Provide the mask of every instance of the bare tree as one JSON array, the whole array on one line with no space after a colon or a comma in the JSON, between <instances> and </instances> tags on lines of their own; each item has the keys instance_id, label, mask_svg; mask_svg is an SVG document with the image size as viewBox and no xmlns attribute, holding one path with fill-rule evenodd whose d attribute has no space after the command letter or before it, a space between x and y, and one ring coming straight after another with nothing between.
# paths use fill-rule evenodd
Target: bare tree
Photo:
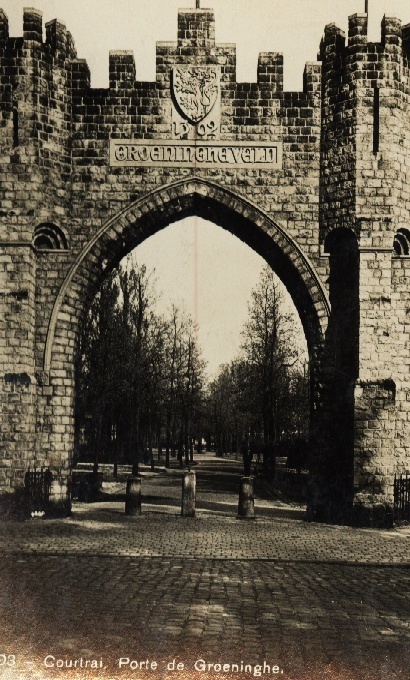
<instances>
[{"instance_id":1,"label":"bare tree","mask_svg":"<svg viewBox=\"0 0 410 680\"><path fill-rule=\"evenodd\" d=\"M77 368L77 429L79 434L93 449L96 470L102 454L116 463L120 457L133 462L133 474L138 474L139 462L148 454L153 468L153 451L155 442L160 449L162 431L166 438L166 466L170 464L170 451L177 449L181 466L184 450L186 463L192 462L194 434L198 424L204 379L204 366L196 341L196 331L189 317L173 306L169 319L156 313L156 297L154 274L134 261L108 275L85 317ZM87 425L86 413L91 414Z\"/></svg>"},{"instance_id":2,"label":"bare tree","mask_svg":"<svg viewBox=\"0 0 410 680\"><path fill-rule=\"evenodd\" d=\"M297 410L307 413L306 391L301 390L298 371L293 367L298 358L299 350L295 338L294 317L287 309L273 273L269 268L265 268L256 287L252 292L248 310L248 317L242 332L243 340L239 357L227 365L222 366L218 375L209 386L207 401L207 428L215 439L217 450L223 454L229 450L241 451L244 461L245 473L249 474L252 454L263 455L265 467L273 469L276 445L284 435L297 429L295 423ZM302 376L301 381L306 385L306 379Z\"/></svg>"},{"instance_id":3,"label":"bare tree","mask_svg":"<svg viewBox=\"0 0 410 680\"><path fill-rule=\"evenodd\" d=\"M258 286L253 290L249 310L249 316L243 331L243 342L242 349L244 357L250 368L251 378L254 384L256 396L262 416L263 428L264 455L272 460L274 454L273 447L278 434L277 422L278 418L278 398L286 373L286 369L295 363L298 355L295 343L290 314L285 311L281 294L272 271L267 267L263 270Z\"/></svg>"}]
</instances>

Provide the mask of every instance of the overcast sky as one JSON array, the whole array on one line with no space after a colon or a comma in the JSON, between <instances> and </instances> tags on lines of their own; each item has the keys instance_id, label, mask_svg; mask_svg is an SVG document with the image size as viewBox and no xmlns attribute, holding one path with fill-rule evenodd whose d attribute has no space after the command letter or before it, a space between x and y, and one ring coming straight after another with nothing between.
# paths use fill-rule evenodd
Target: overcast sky
<instances>
[{"instance_id":1,"label":"overcast sky","mask_svg":"<svg viewBox=\"0 0 410 680\"><path fill-rule=\"evenodd\" d=\"M191 218L179 222L158 233L143 243L134 251L139 264L144 263L151 269L155 268L157 283L156 290L163 290L159 310L166 313L173 301L185 309L198 324L198 339L208 366L209 376L215 375L220 364L229 362L239 351L241 340L241 330L247 316L247 304L252 289L256 286L265 261L250 248L234 236L212 223L199 218ZM282 292L288 311L294 310L295 326L301 347L306 352L304 336L300 322L287 291L283 288ZM307 358L303 355L302 362Z\"/></svg>"},{"instance_id":2,"label":"overcast sky","mask_svg":"<svg viewBox=\"0 0 410 680\"><path fill-rule=\"evenodd\" d=\"M240 342L240 330L246 317L247 303L251 289L255 286L264 263L256 254L229 233L200 219L190 219L172 225L149 239L136 250L138 259L157 271L158 289L162 291L162 307L175 303L182 305L199 323L199 338L211 374L215 372L219 364L230 360L238 350ZM92 87L108 87L108 50L134 50L138 80L155 80L155 42L176 40L178 7L195 7L195 0L72 0L0 0L0 5L9 17L10 36L22 35L22 15L24 6L32 5L43 12L44 23L58 17L72 33L79 57L86 59L91 68ZM302 90L302 77L305 61L316 61L319 44L325 25L333 22L346 31L348 15L364 12L365 0L237 0L201 0L201 7L212 7L216 14L216 41L237 43L237 81L255 81L258 53L264 51L283 51L285 60L284 78L286 90ZM397 17L410 24L410 0L369 0L369 40L380 41L380 23L384 14Z\"/></svg>"}]
</instances>

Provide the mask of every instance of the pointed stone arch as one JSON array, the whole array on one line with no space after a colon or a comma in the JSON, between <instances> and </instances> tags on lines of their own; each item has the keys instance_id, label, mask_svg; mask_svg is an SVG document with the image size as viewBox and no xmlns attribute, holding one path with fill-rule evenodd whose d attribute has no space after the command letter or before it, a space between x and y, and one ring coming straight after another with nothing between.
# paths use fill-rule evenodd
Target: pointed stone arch
<instances>
[{"instance_id":1,"label":"pointed stone arch","mask_svg":"<svg viewBox=\"0 0 410 680\"><path fill-rule=\"evenodd\" d=\"M96 233L77 257L63 283L56 299L49 324L44 356L44 368L46 372L53 370L53 355L61 369L61 360L67 353L67 329L75 327L84 306L89 302L96 290L106 270L113 267L134 248L159 230L183 218L195 215L209 220L233 233L264 258L283 282L290 294L301 318L311 359L316 355L323 342L329 315L329 304L326 293L311 263L292 238L276 223L250 201L226 188L203 179L194 177L182 179L161 188L139 199L108 220Z\"/></svg>"},{"instance_id":2,"label":"pointed stone arch","mask_svg":"<svg viewBox=\"0 0 410 680\"><path fill-rule=\"evenodd\" d=\"M202 217L230 231L261 255L281 279L287 288L299 313L305 333L310 360L311 404L311 434L321 430L323 362L325 340L330 311L326 294L312 265L293 239L267 215L249 201L226 188L199 178L185 178L161 188L136 201L106 222L77 256L58 293L51 316L46 339L42 380L43 398L38 401L37 421L42 425L37 432L36 447L41 452L47 445L48 455L47 462L57 473L54 496L57 503L65 507L70 477L70 468L74 445L75 363L81 318L106 273L134 248L155 233L172 223L189 216Z\"/></svg>"}]
</instances>

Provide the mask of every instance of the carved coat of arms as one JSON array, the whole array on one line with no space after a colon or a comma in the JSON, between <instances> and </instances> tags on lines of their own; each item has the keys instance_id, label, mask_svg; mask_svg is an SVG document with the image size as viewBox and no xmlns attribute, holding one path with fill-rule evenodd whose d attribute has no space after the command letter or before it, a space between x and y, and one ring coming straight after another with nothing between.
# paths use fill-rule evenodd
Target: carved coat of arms
<instances>
[{"instance_id":1,"label":"carved coat of arms","mask_svg":"<svg viewBox=\"0 0 410 680\"><path fill-rule=\"evenodd\" d=\"M177 105L181 112L191 123L196 124L205 118L212 109L217 99L219 90L219 71L217 67L209 67L181 66L173 69L173 92Z\"/></svg>"}]
</instances>

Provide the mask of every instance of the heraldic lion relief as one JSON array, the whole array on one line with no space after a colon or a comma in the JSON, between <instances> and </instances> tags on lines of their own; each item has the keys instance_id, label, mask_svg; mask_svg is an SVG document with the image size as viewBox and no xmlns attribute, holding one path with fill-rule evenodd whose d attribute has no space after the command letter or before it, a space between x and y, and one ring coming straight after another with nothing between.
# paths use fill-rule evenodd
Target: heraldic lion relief
<instances>
[{"instance_id":1,"label":"heraldic lion relief","mask_svg":"<svg viewBox=\"0 0 410 680\"><path fill-rule=\"evenodd\" d=\"M203 120L210 112L215 104L219 93L219 74L216 68L210 67L179 67L173 69L173 91L176 102L181 112L191 123L196 124Z\"/></svg>"}]
</instances>

